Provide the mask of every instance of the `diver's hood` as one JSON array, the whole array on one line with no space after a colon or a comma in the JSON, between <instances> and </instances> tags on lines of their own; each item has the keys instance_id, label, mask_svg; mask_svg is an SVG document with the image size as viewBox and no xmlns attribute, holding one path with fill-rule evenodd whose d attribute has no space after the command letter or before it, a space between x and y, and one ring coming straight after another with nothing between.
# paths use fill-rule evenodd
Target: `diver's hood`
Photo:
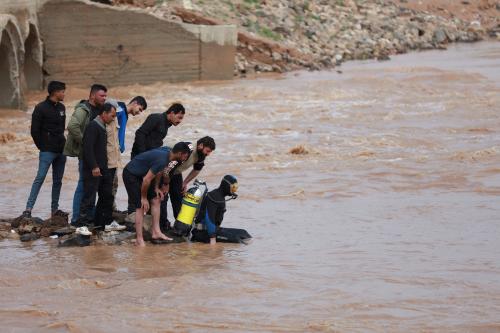
<instances>
[{"instance_id":1,"label":"diver's hood","mask_svg":"<svg viewBox=\"0 0 500 333\"><path fill-rule=\"evenodd\" d=\"M231 187L236 188L238 183L236 178L234 176L230 175L225 175L222 180L219 188L224 196L231 196L236 193L231 193Z\"/></svg>"}]
</instances>

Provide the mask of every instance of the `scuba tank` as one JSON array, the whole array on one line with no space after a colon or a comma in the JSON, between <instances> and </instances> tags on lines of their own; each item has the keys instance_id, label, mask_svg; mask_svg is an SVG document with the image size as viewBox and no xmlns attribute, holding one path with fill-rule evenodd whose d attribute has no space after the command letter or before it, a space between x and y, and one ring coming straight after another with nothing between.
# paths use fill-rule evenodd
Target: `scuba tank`
<instances>
[{"instance_id":1,"label":"scuba tank","mask_svg":"<svg viewBox=\"0 0 500 333\"><path fill-rule=\"evenodd\" d=\"M196 179L194 182L192 187L187 190L183 198L181 208L179 213L174 224L174 232L180 236L188 236L188 235L192 228L193 223L196 218L200 208L202 202L208 191L208 189L205 182L201 182Z\"/></svg>"}]
</instances>

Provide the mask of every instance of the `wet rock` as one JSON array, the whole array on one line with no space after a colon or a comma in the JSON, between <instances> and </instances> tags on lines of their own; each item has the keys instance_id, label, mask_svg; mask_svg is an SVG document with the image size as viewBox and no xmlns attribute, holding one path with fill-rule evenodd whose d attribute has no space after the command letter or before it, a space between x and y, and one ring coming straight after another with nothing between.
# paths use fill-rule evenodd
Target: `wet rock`
<instances>
[{"instance_id":1,"label":"wet rock","mask_svg":"<svg viewBox=\"0 0 500 333\"><path fill-rule=\"evenodd\" d=\"M135 232L123 231L114 231L110 232L104 232L100 233L99 237L100 239L100 243L102 243L108 245L119 245L129 240L134 239L136 235Z\"/></svg>"},{"instance_id":2,"label":"wet rock","mask_svg":"<svg viewBox=\"0 0 500 333\"><path fill-rule=\"evenodd\" d=\"M68 226L66 227L60 228L53 231L50 235L56 235L60 237L71 234L73 234L75 230L76 229L70 226Z\"/></svg>"},{"instance_id":3,"label":"wet rock","mask_svg":"<svg viewBox=\"0 0 500 333\"><path fill-rule=\"evenodd\" d=\"M69 225L68 216L55 216L53 217L48 219L44 221L43 222L39 231L41 236L43 237L47 237L55 233L55 231L60 229L69 227Z\"/></svg>"},{"instance_id":4,"label":"wet rock","mask_svg":"<svg viewBox=\"0 0 500 333\"><path fill-rule=\"evenodd\" d=\"M434 31L434 33L433 38L434 42L440 44L444 43L448 41L447 35L444 29L439 28Z\"/></svg>"},{"instance_id":5,"label":"wet rock","mask_svg":"<svg viewBox=\"0 0 500 333\"><path fill-rule=\"evenodd\" d=\"M32 241L40 238L39 235L39 234L32 232L34 233L26 233L21 235L20 238L21 241L24 242Z\"/></svg>"},{"instance_id":6,"label":"wet rock","mask_svg":"<svg viewBox=\"0 0 500 333\"><path fill-rule=\"evenodd\" d=\"M72 234L74 235L66 236L58 241L59 242L58 246L61 247L81 247L88 246L92 243L91 236L86 236L78 234Z\"/></svg>"},{"instance_id":7,"label":"wet rock","mask_svg":"<svg viewBox=\"0 0 500 333\"><path fill-rule=\"evenodd\" d=\"M122 224L124 223L127 216L127 214L126 212L122 212L114 211L112 214L113 219L120 224Z\"/></svg>"}]
</instances>

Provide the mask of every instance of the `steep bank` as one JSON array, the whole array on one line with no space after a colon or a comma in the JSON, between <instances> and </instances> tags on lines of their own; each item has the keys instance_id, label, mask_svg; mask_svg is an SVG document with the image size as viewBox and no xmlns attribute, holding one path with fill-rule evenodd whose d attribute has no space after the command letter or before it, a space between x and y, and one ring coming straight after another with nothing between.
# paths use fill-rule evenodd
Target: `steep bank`
<instances>
[{"instance_id":1,"label":"steep bank","mask_svg":"<svg viewBox=\"0 0 500 333\"><path fill-rule=\"evenodd\" d=\"M146 0L114 0L114 4L125 4L144 7L151 6L150 10L158 15L182 20L189 23L212 24L219 22L237 24L239 28L238 48L235 67L235 74L243 74L256 71L271 71L280 72L300 68L318 69L331 68L346 60L375 58L383 60L395 54L404 53L411 50L434 49L443 49L450 42L469 42L481 40L487 36L488 30L495 31L498 24L497 17L499 8L490 0L480 0L462 1L460 5L448 5L458 1L419 1L418 5L404 0L390 1L378 0L374 1L358 0L299 0L295 1L281 0L213 0L209 1L195 0L191 1L187 0L152 1ZM470 13L486 13L481 16L470 14L465 16L463 7L476 9ZM483 27L481 19L484 15L487 28Z\"/></svg>"}]
</instances>

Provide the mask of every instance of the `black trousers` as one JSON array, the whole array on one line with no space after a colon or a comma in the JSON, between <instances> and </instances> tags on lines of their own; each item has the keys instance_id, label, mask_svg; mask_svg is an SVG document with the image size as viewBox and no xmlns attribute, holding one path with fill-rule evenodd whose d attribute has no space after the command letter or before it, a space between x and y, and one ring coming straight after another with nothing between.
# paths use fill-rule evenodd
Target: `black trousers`
<instances>
[{"instance_id":1,"label":"black trousers","mask_svg":"<svg viewBox=\"0 0 500 333\"><path fill-rule=\"evenodd\" d=\"M80 207L80 217L77 223L83 225L93 223L97 226L103 226L112 222L112 209L113 201L112 186L116 168L111 169L101 169L102 176L96 177L93 176L91 170L83 169L83 175L84 193ZM95 215L92 220L91 213L92 211L97 193L98 199L95 211Z\"/></svg>"},{"instance_id":2,"label":"black trousers","mask_svg":"<svg viewBox=\"0 0 500 333\"><path fill-rule=\"evenodd\" d=\"M182 174L175 174L170 178L170 182L168 195L166 195L164 199L161 203L160 216L160 225L165 225L169 224L167 210L167 206L168 198L170 198L174 220L175 222L175 219L179 213L181 208L183 196L182 193L182 187L183 179Z\"/></svg>"}]
</instances>

